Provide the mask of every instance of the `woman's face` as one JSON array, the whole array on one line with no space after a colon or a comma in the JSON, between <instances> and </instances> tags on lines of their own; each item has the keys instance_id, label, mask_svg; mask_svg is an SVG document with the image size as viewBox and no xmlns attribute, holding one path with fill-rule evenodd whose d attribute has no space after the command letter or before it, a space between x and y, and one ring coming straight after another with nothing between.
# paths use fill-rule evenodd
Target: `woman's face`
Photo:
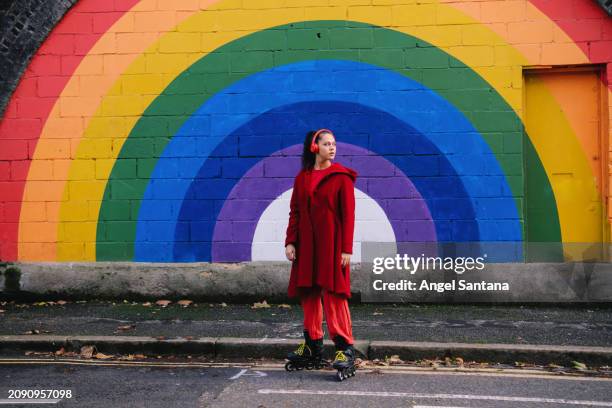
<instances>
[{"instance_id":1,"label":"woman's face","mask_svg":"<svg viewBox=\"0 0 612 408\"><path fill-rule=\"evenodd\" d=\"M319 138L318 142L319 150L318 154L322 160L333 160L335 156L336 152L336 142L333 136L329 133L322 133Z\"/></svg>"}]
</instances>

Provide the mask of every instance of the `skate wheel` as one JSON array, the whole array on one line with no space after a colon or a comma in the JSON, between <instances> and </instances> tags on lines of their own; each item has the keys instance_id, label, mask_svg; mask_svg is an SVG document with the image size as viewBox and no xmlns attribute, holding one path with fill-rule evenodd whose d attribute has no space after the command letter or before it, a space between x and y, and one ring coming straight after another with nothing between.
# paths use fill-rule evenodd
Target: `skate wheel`
<instances>
[{"instance_id":1,"label":"skate wheel","mask_svg":"<svg viewBox=\"0 0 612 408\"><path fill-rule=\"evenodd\" d=\"M336 375L336 376L338 380L339 381L343 381L345 377L344 376L342 371L338 371Z\"/></svg>"},{"instance_id":2,"label":"skate wheel","mask_svg":"<svg viewBox=\"0 0 612 408\"><path fill-rule=\"evenodd\" d=\"M296 367L295 365L295 370L300 371L304 369L304 366L298 365Z\"/></svg>"},{"instance_id":3,"label":"skate wheel","mask_svg":"<svg viewBox=\"0 0 612 408\"><path fill-rule=\"evenodd\" d=\"M306 365L306 369L309 370L313 370L315 368L315 364L312 362L308 362Z\"/></svg>"}]
</instances>

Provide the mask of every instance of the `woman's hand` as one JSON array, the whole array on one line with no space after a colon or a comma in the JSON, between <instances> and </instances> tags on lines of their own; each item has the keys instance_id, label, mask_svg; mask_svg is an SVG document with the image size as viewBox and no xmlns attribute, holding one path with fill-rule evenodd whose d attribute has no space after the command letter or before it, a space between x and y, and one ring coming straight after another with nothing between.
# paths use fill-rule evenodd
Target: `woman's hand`
<instances>
[{"instance_id":1,"label":"woman's hand","mask_svg":"<svg viewBox=\"0 0 612 408\"><path fill-rule=\"evenodd\" d=\"M286 256L289 261L293 261L296 260L296 249L294 245L292 244L288 244L286 247Z\"/></svg>"},{"instance_id":2,"label":"woman's hand","mask_svg":"<svg viewBox=\"0 0 612 408\"><path fill-rule=\"evenodd\" d=\"M350 264L350 262L351 254L343 253L341 253L342 259L341 264L343 267Z\"/></svg>"}]
</instances>

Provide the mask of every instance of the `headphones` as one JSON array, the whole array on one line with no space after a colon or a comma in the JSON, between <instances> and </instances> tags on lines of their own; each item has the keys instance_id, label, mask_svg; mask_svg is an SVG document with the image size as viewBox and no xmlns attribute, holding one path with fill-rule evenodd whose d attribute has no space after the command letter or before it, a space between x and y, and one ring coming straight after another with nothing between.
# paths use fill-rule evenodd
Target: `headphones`
<instances>
[{"instance_id":1,"label":"headphones","mask_svg":"<svg viewBox=\"0 0 612 408\"><path fill-rule=\"evenodd\" d=\"M310 146L310 152L315 153L315 154L319 152L319 148L318 144L315 143L316 138L322 133L327 132L325 133L330 133L334 137L333 132L328 129L318 129L313 136Z\"/></svg>"}]
</instances>

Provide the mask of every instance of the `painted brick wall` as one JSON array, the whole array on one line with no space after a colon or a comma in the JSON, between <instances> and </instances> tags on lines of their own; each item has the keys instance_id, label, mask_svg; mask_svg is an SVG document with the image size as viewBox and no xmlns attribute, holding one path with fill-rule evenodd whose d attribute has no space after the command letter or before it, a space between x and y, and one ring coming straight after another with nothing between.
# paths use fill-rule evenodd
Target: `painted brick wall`
<instances>
[{"instance_id":1,"label":"painted brick wall","mask_svg":"<svg viewBox=\"0 0 612 408\"><path fill-rule=\"evenodd\" d=\"M34 54L6 108L0 127L0 258L7 260L238 261L282 259L289 198L306 131L323 127L333 129L339 142L338 161L358 171L355 252L358 261L361 241L507 241L600 242L612 215L607 204L609 183L598 182L589 158L610 146L612 24L607 14L592 0L441 1L363 0L221 0L81 0L67 12ZM569 65L601 69L601 133L589 134L571 113L581 101L561 97L545 86L528 95L555 108L551 117L536 112L536 122L526 120L524 70ZM612 179L611 153L602 164ZM599 137L604 141L594 146L589 140Z\"/></svg>"}]
</instances>

